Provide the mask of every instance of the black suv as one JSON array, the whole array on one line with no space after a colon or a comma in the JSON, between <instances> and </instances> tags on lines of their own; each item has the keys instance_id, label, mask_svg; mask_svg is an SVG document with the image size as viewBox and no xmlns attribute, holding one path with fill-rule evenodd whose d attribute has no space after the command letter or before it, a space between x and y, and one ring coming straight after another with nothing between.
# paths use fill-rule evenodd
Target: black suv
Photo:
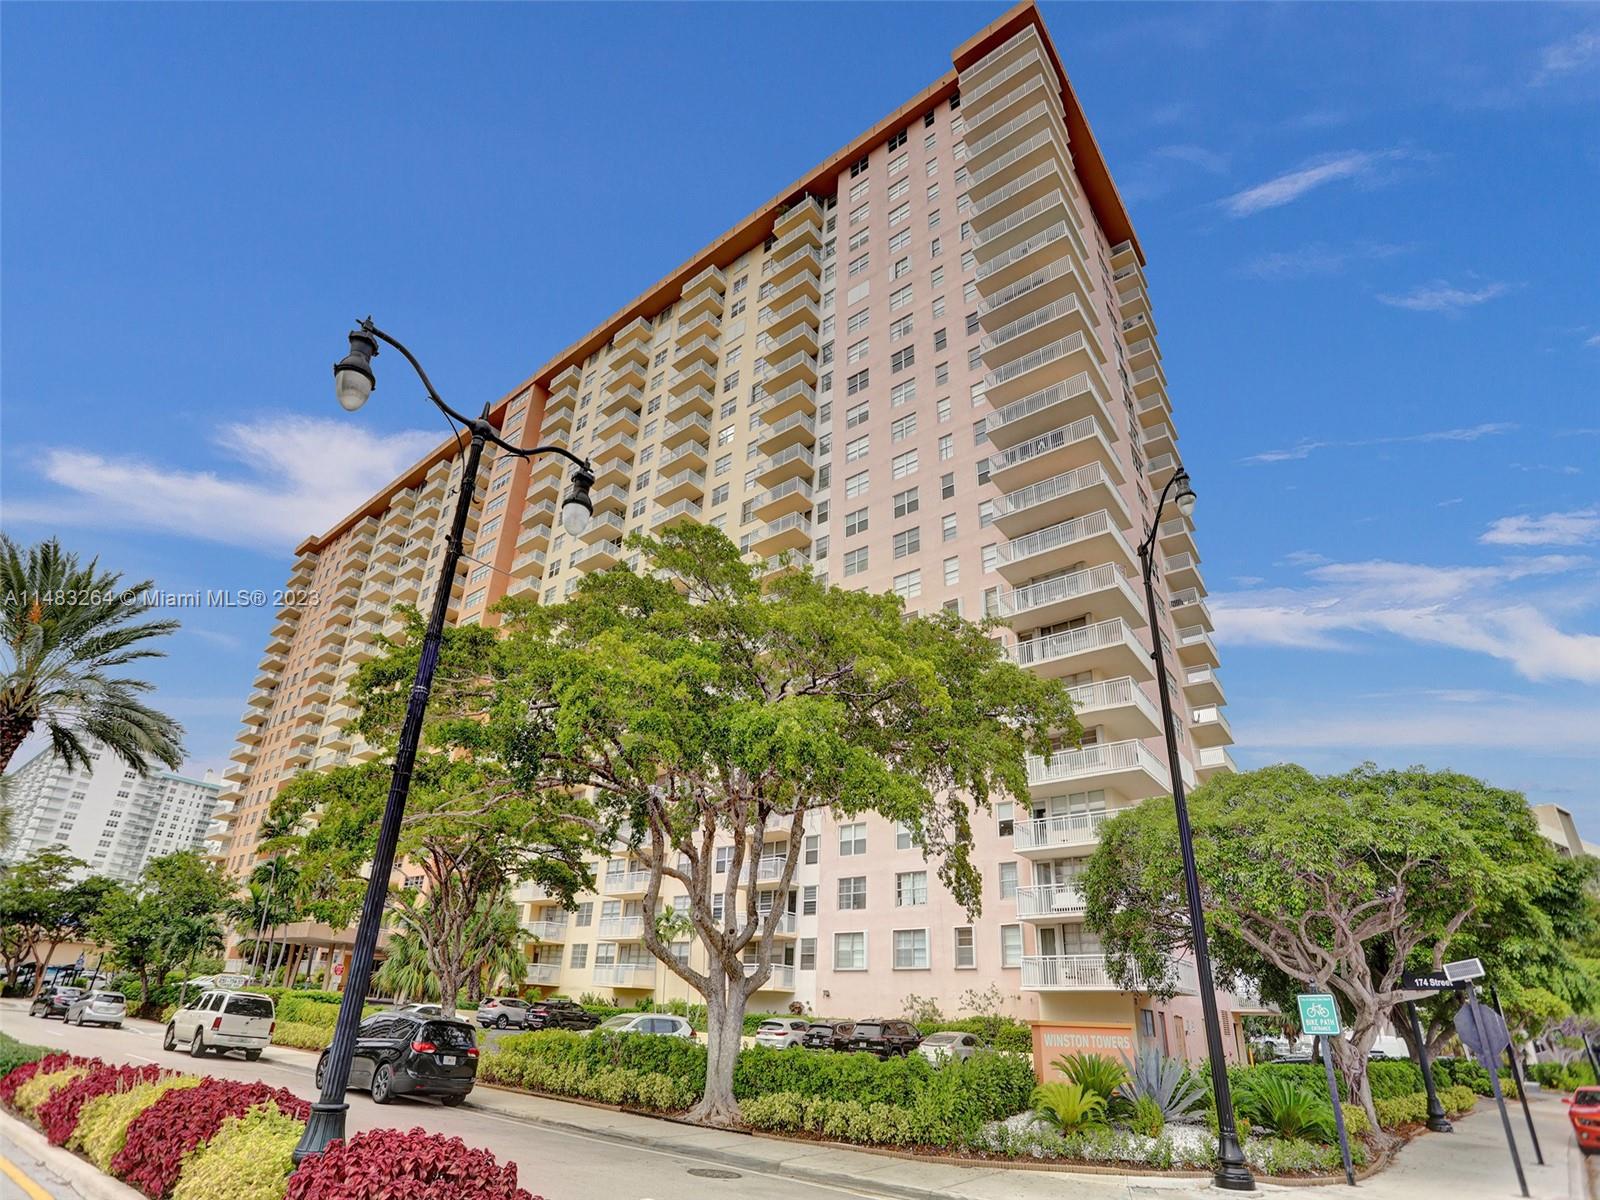
<instances>
[{"instance_id":1,"label":"black suv","mask_svg":"<svg viewBox=\"0 0 1600 1200\"><path fill-rule=\"evenodd\" d=\"M919 1031L905 1020L868 1020L856 1023L844 1048L852 1052L866 1051L885 1059L896 1055L905 1056L915 1050L922 1040Z\"/></svg>"},{"instance_id":2,"label":"black suv","mask_svg":"<svg viewBox=\"0 0 1600 1200\"><path fill-rule=\"evenodd\" d=\"M82 988L59 986L44 987L29 1006L29 1015L47 1019L52 1016L60 1017L65 1021L66 1012L71 1005L82 993Z\"/></svg>"},{"instance_id":3,"label":"black suv","mask_svg":"<svg viewBox=\"0 0 1600 1200\"><path fill-rule=\"evenodd\" d=\"M415 1013L391 1012L376 1014L364 1020L359 1027L350 1070L349 1087L367 1089L376 1103L387 1104L397 1095L436 1095L447 1107L461 1104L474 1086L479 1054L472 1026L462 1020L442 1019ZM316 1067L316 1087L322 1088L328 1054L324 1049Z\"/></svg>"},{"instance_id":4,"label":"black suv","mask_svg":"<svg viewBox=\"0 0 1600 1200\"><path fill-rule=\"evenodd\" d=\"M821 1022L812 1024L802 1040L802 1044L806 1049L829 1050L845 1050L856 1025L853 1022Z\"/></svg>"},{"instance_id":5,"label":"black suv","mask_svg":"<svg viewBox=\"0 0 1600 1200\"><path fill-rule=\"evenodd\" d=\"M568 1000L551 999L531 1003L526 1014L524 1027L529 1030L546 1029L566 1029L583 1030L595 1028L600 1022L600 1017L588 1011L575 1002Z\"/></svg>"}]
</instances>

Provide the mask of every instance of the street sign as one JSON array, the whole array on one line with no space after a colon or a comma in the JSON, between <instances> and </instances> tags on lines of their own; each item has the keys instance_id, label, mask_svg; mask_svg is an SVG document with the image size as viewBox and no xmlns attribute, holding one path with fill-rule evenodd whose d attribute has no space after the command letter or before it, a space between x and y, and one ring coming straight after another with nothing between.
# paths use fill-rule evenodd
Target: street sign
<instances>
[{"instance_id":1,"label":"street sign","mask_svg":"<svg viewBox=\"0 0 1600 1200\"><path fill-rule=\"evenodd\" d=\"M1453 982L1441 971L1404 972L1401 979L1401 988L1406 991L1444 991L1453 987Z\"/></svg>"},{"instance_id":2,"label":"street sign","mask_svg":"<svg viewBox=\"0 0 1600 1200\"><path fill-rule=\"evenodd\" d=\"M77 957L75 966L77 971L81 972L86 964L86 956L81 952Z\"/></svg>"},{"instance_id":3,"label":"street sign","mask_svg":"<svg viewBox=\"0 0 1600 1200\"><path fill-rule=\"evenodd\" d=\"M1505 1021L1499 1014L1483 1005L1464 1005L1457 1012L1454 1023L1457 1036L1491 1073L1497 1071L1499 1058L1509 1046L1511 1041Z\"/></svg>"},{"instance_id":4,"label":"street sign","mask_svg":"<svg viewBox=\"0 0 1600 1200\"><path fill-rule=\"evenodd\" d=\"M1469 958L1444 964L1443 971L1446 978L1451 984L1462 983L1484 977L1486 972L1480 960L1476 958Z\"/></svg>"},{"instance_id":5,"label":"street sign","mask_svg":"<svg viewBox=\"0 0 1600 1200\"><path fill-rule=\"evenodd\" d=\"M1296 996L1302 1031L1310 1036L1337 1036L1342 1032L1337 1008L1333 996L1323 993L1300 994Z\"/></svg>"},{"instance_id":6,"label":"street sign","mask_svg":"<svg viewBox=\"0 0 1600 1200\"><path fill-rule=\"evenodd\" d=\"M211 981L216 989L231 990L244 987L249 981L249 977L242 974L216 974Z\"/></svg>"}]
</instances>

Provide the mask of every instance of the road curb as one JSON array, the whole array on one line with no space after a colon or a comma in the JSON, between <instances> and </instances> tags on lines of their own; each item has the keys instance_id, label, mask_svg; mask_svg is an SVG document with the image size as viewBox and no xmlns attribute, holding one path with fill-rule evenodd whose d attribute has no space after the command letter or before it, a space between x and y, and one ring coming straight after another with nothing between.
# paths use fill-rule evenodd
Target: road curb
<instances>
[{"instance_id":1,"label":"road curb","mask_svg":"<svg viewBox=\"0 0 1600 1200\"><path fill-rule=\"evenodd\" d=\"M0 1111L0 1131L20 1148L46 1165L50 1170L87 1200L145 1200L142 1194L110 1176L69 1150L51 1145L42 1133L8 1113Z\"/></svg>"}]
</instances>

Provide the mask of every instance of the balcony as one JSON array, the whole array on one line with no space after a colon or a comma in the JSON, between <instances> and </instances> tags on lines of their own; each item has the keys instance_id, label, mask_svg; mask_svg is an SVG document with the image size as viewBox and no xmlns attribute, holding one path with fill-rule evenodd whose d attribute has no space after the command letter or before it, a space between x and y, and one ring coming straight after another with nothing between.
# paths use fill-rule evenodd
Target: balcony
<instances>
[{"instance_id":1,"label":"balcony","mask_svg":"<svg viewBox=\"0 0 1600 1200\"><path fill-rule=\"evenodd\" d=\"M1178 516L1162 522L1158 532L1158 539L1164 553L1171 554L1186 552L1198 556L1197 549L1193 536L1193 525L1190 517Z\"/></svg>"},{"instance_id":2,"label":"balcony","mask_svg":"<svg viewBox=\"0 0 1600 1200\"><path fill-rule=\"evenodd\" d=\"M1086 915L1087 905L1083 893L1075 886L1063 884L1046 884L1019 888L1016 894L1017 915L1021 920L1050 922L1081 918Z\"/></svg>"},{"instance_id":3,"label":"balcony","mask_svg":"<svg viewBox=\"0 0 1600 1200\"><path fill-rule=\"evenodd\" d=\"M700 305L686 315L680 317L677 327L677 337L685 343L696 337L718 338L723 320L716 306Z\"/></svg>"},{"instance_id":4,"label":"balcony","mask_svg":"<svg viewBox=\"0 0 1600 1200\"><path fill-rule=\"evenodd\" d=\"M789 223L781 235L775 233L770 253L775 258L783 258L799 247L808 246L820 249L823 242L821 224L808 220L802 220Z\"/></svg>"},{"instance_id":5,"label":"balcony","mask_svg":"<svg viewBox=\"0 0 1600 1200\"><path fill-rule=\"evenodd\" d=\"M1205 781L1221 773L1237 773L1237 767L1226 747L1200 748L1198 755L1198 775L1201 781Z\"/></svg>"},{"instance_id":6,"label":"balcony","mask_svg":"<svg viewBox=\"0 0 1600 1200\"><path fill-rule=\"evenodd\" d=\"M1087 337L1081 332L1075 332L993 369L985 377L985 393L991 406L998 409L1027 396L1031 391L1085 372L1092 376L1102 396L1110 394L1100 368L1103 356L1097 339Z\"/></svg>"},{"instance_id":7,"label":"balcony","mask_svg":"<svg viewBox=\"0 0 1600 1200\"><path fill-rule=\"evenodd\" d=\"M1096 510L1096 506L1108 512L1117 526L1123 529L1131 529L1132 521L1119 490L1103 463L1096 461L1003 495L995 501L995 526L1011 538L1061 522L1074 515Z\"/></svg>"},{"instance_id":8,"label":"balcony","mask_svg":"<svg viewBox=\"0 0 1600 1200\"><path fill-rule=\"evenodd\" d=\"M704 441L691 440L664 452L658 462L658 472L664 474L670 471L675 475L682 470L689 469L704 471L708 462L709 448Z\"/></svg>"},{"instance_id":9,"label":"balcony","mask_svg":"<svg viewBox=\"0 0 1600 1200\"><path fill-rule=\"evenodd\" d=\"M607 569L623 559L624 548L617 541L607 541L588 546L578 552L576 565L582 570L589 571Z\"/></svg>"},{"instance_id":10,"label":"balcony","mask_svg":"<svg viewBox=\"0 0 1600 1200\"><path fill-rule=\"evenodd\" d=\"M821 274L821 255L816 246L803 245L782 256L768 259L763 268L765 280L778 287L802 273L808 273L814 277Z\"/></svg>"},{"instance_id":11,"label":"balcony","mask_svg":"<svg viewBox=\"0 0 1600 1200\"><path fill-rule=\"evenodd\" d=\"M643 916L635 915L613 918L601 918L598 923L598 936L603 939L625 941L637 941L642 939L644 927Z\"/></svg>"},{"instance_id":12,"label":"balcony","mask_svg":"<svg viewBox=\"0 0 1600 1200\"><path fill-rule=\"evenodd\" d=\"M1005 79L1000 87L991 88L984 93L982 106L974 114L963 104L963 114L966 118L966 135L980 136L1011 120L1042 99L1048 98L1060 112L1059 92L1052 73L1047 72L1035 57L1020 63L1021 70Z\"/></svg>"},{"instance_id":13,"label":"balcony","mask_svg":"<svg viewBox=\"0 0 1600 1200\"><path fill-rule=\"evenodd\" d=\"M780 306L770 305L762 310L760 317L763 328L772 336L776 336L798 325L807 325L814 328L820 326L821 320L820 308L815 300L807 296L802 296Z\"/></svg>"},{"instance_id":14,"label":"balcony","mask_svg":"<svg viewBox=\"0 0 1600 1200\"><path fill-rule=\"evenodd\" d=\"M820 226L823 221L823 213L820 205L814 197L807 195L792 205L776 219L773 232L775 237L785 236L801 225L806 224Z\"/></svg>"},{"instance_id":15,"label":"balcony","mask_svg":"<svg viewBox=\"0 0 1600 1200\"><path fill-rule=\"evenodd\" d=\"M810 477L814 470L814 456L809 448L797 445L770 456L758 466L756 482L765 488L771 488L788 479L800 476Z\"/></svg>"},{"instance_id":16,"label":"balcony","mask_svg":"<svg viewBox=\"0 0 1600 1200\"><path fill-rule=\"evenodd\" d=\"M697 385L670 397L666 403L665 416L667 420L681 420L696 414L708 418L717 408L715 397L708 387Z\"/></svg>"},{"instance_id":17,"label":"balcony","mask_svg":"<svg viewBox=\"0 0 1600 1200\"><path fill-rule=\"evenodd\" d=\"M809 324L801 323L793 326L785 333L775 337L769 336L763 355L769 360L780 359L797 350L802 350L813 355L817 353L819 341L816 329Z\"/></svg>"},{"instance_id":18,"label":"balcony","mask_svg":"<svg viewBox=\"0 0 1600 1200\"><path fill-rule=\"evenodd\" d=\"M796 412L765 428L758 436L756 447L762 454L773 455L792 445L812 446L815 441L815 420L804 412Z\"/></svg>"},{"instance_id":19,"label":"balcony","mask_svg":"<svg viewBox=\"0 0 1600 1200\"><path fill-rule=\"evenodd\" d=\"M1209 633L1215 629L1208 608L1197 589L1185 589L1171 593L1170 602L1174 625L1186 628L1200 628Z\"/></svg>"},{"instance_id":20,"label":"balcony","mask_svg":"<svg viewBox=\"0 0 1600 1200\"><path fill-rule=\"evenodd\" d=\"M580 536L581 540L587 543L609 540L620 541L624 534L623 520L615 513L608 513L594 518Z\"/></svg>"},{"instance_id":21,"label":"balcony","mask_svg":"<svg viewBox=\"0 0 1600 1200\"><path fill-rule=\"evenodd\" d=\"M717 383L713 366L702 360L697 360L683 371L672 376L667 389L675 395L680 395L694 388L714 389Z\"/></svg>"},{"instance_id":22,"label":"balcony","mask_svg":"<svg viewBox=\"0 0 1600 1200\"><path fill-rule=\"evenodd\" d=\"M1056 428L1098 416L1108 428L1113 428L1104 391L1100 386L1098 376L1081 372L1070 378L1056 382L1002 406L997 406L985 421L985 434L998 449L1005 449Z\"/></svg>"},{"instance_id":23,"label":"balcony","mask_svg":"<svg viewBox=\"0 0 1600 1200\"><path fill-rule=\"evenodd\" d=\"M1150 654L1135 635L1134 627L1120 619L1114 618L1062 632L1019 642L1007 652L1009 657L1020 666L1033 668L1048 678L1090 671L1109 677L1129 675L1142 681L1153 678Z\"/></svg>"},{"instance_id":24,"label":"balcony","mask_svg":"<svg viewBox=\"0 0 1600 1200\"><path fill-rule=\"evenodd\" d=\"M612 447L604 456L595 458L594 475L596 485L602 487L614 485L619 486L627 485L630 481L633 471L633 452L625 448Z\"/></svg>"},{"instance_id":25,"label":"balcony","mask_svg":"<svg viewBox=\"0 0 1600 1200\"><path fill-rule=\"evenodd\" d=\"M552 535L553 527L548 521L543 521L524 528L520 535L516 544L518 550L523 551L539 548L547 548Z\"/></svg>"},{"instance_id":26,"label":"balcony","mask_svg":"<svg viewBox=\"0 0 1600 1200\"><path fill-rule=\"evenodd\" d=\"M1106 957L1103 953L1053 956L1025 956L1022 960L1022 986L1024 990L1045 991L1123 991L1122 987L1114 981L1108 969ZM1180 962L1178 966L1178 991L1183 994L1197 994L1196 977L1192 963ZM1136 977L1132 982L1134 991L1146 990L1151 985Z\"/></svg>"},{"instance_id":27,"label":"balcony","mask_svg":"<svg viewBox=\"0 0 1600 1200\"><path fill-rule=\"evenodd\" d=\"M707 336L703 335L679 345L672 355L672 362L675 370L683 371L697 361L707 363L714 372L720 353L719 338L715 336Z\"/></svg>"},{"instance_id":28,"label":"balcony","mask_svg":"<svg viewBox=\"0 0 1600 1200\"><path fill-rule=\"evenodd\" d=\"M1153 338L1143 337L1128 343L1127 350L1128 365L1136 370L1155 365L1159 361L1160 352Z\"/></svg>"},{"instance_id":29,"label":"balcony","mask_svg":"<svg viewBox=\"0 0 1600 1200\"><path fill-rule=\"evenodd\" d=\"M715 265L708 265L687 281L683 287L681 294L685 300L704 291L709 291L719 296L726 292L726 280L724 272Z\"/></svg>"},{"instance_id":30,"label":"balcony","mask_svg":"<svg viewBox=\"0 0 1600 1200\"><path fill-rule=\"evenodd\" d=\"M536 920L523 925L523 931L540 942L559 943L566 941L568 926L566 920Z\"/></svg>"},{"instance_id":31,"label":"balcony","mask_svg":"<svg viewBox=\"0 0 1600 1200\"><path fill-rule=\"evenodd\" d=\"M786 937L793 937L798 932L798 919L795 913L791 912L780 913L774 932L775 936ZM759 920L764 922L771 910L761 910L759 914Z\"/></svg>"},{"instance_id":32,"label":"balcony","mask_svg":"<svg viewBox=\"0 0 1600 1200\"><path fill-rule=\"evenodd\" d=\"M575 407L570 401L547 406L539 427L540 437L557 434L570 434L575 416Z\"/></svg>"},{"instance_id":33,"label":"balcony","mask_svg":"<svg viewBox=\"0 0 1600 1200\"><path fill-rule=\"evenodd\" d=\"M816 410L816 394L814 386L802 379L791 383L780 389L764 389L766 393L761 408L762 419L769 424L775 424L797 413L814 417Z\"/></svg>"},{"instance_id":34,"label":"balcony","mask_svg":"<svg viewBox=\"0 0 1600 1200\"><path fill-rule=\"evenodd\" d=\"M1052 342L1074 333L1092 336L1097 320L1092 311L1082 306L1076 296L1068 295L1027 313L1001 326L982 338L980 344L986 363L998 365L1039 350Z\"/></svg>"},{"instance_id":35,"label":"balcony","mask_svg":"<svg viewBox=\"0 0 1600 1200\"><path fill-rule=\"evenodd\" d=\"M1198 566L1198 559L1196 555L1187 551L1165 555L1164 573L1167 584L1170 588L1193 592L1199 597L1206 595L1206 588Z\"/></svg>"},{"instance_id":36,"label":"balcony","mask_svg":"<svg viewBox=\"0 0 1600 1200\"><path fill-rule=\"evenodd\" d=\"M1163 730L1159 709L1136 681L1128 676L1076 685L1068 689L1075 713L1084 727L1098 727L1104 736L1114 741L1155 737Z\"/></svg>"},{"instance_id":37,"label":"balcony","mask_svg":"<svg viewBox=\"0 0 1600 1200\"><path fill-rule=\"evenodd\" d=\"M1004 94L1005 87L1024 71L1048 71L1038 33L1032 25L1028 25L1002 45L960 74L964 110L975 105L982 111L984 105L994 103L993 97Z\"/></svg>"},{"instance_id":38,"label":"balcony","mask_svg":"<svg viewBox=\"0 0 1600 1200\"><path fill-rule=\"evenodd\" d=\"M770 971L767 980L757 988L757 992L794 992L795 986L796 968L790 964L770 964ZM747 977L755 974L759 964L745 963L744 968Z\"/></svg>"},{"instance_id":39,"label":"balcony","mask_svg":"<svg viewBox=\"0 0 1600 1200\"><path fill-rule=\"evenodd\" d=\"M1164 421L1170 422L1172 412L1170 402L1164 390L1139 399L1136 401L1139 419L1142 425L1154 425Z\"/></svg>"},{"instance_id":40,"label":"balcony","mask_svg":"<svg viewBox=\"0 0 1600 1200\"><path fill-rule=\"evenodd\" d=\"M621 515L626 513L630 504L630 493L623 487L614 485L597 489L590 494L594 514L610 513Z\"/></svg>"},{"instance_id":41,"label":"balcony","mask_svg":"<svg viewBox=\"0 0 1600 1200\"><path fill-rule=\"evenodd\" d=\"M798 550L807 548L811 544L812 526L809 511L791 513L767 524L752 539L749 549L764 558L771 558L787 550Z\"/></svg>"},{"instance_id":42,"label":"balcony","mask_svg":"<svg viewBox=\"0 0 1600 1200\"><path fill-rule=\"evenodd\" d=\"M668 421L663 430L662 445L671 448L694 439L709 441L712 435L711 424L705 415L692 412L680 419Z\"/></svg>"},{"instance_id":43,"label":"balcony","mask_svg":"<svg viewBox=\"0 0 1600 1200\"><path fill-rule=\"evenodd\" d=\"M559 983L561 971L560 965L556 963L529 963L526 968L525 975L525 982L530 985L541 986L555 986Z\"/></svg>"},{"instance_id":44,"label":"balcony","mask_svg":"<svg viewBox=\"0 0 1600 1200\"><path fill-rule=\"evenodd\" d=\"M614 395L630 388L642 389L648 380L644 367L635 361L626 361L615 365L613 369L605 378L603 385L605 391Z\"/></svg>"},{"instance_id":45,"label":"balcony","mask_svg":"<svg viewBox=\"0 0 1600 1200\"><path fill-rule=\"evenodd\" d=\"M767 372L762 381L763 386L770 396L780 394L785 388L795 384L801 384L813 388L817 381L817 361L814 356L802 350L776 361L767 360Z\"/></svg>"},{"instance_id":46,"label":"balcony","mask_svg":"<svg viewBox=\"0 0 1600 1200\"><path fill-rule=\"evenodd\" d=\"M1195 745L1205 748L1215 748L1233 744L1235 740L1229 723L1221 708L1213 705L1193 709L1191 715L1190 736Z\"/></svg>"},{"instance_id":47,"label":"balcony","mask_svg":"<svg viewBox=\"0 0 1600 1200\"><path fill-rule=\"evenodd\" d=\"M1114 426L1103 424L1092 415L1032 437L991 457L989 463L991 481L1008 493L1093 463L1099 463L1109 475L1120 483L1123 477L1120 464L1112 447Z\"/></svg>"},{"instance_id":48,"label":"balcony","mask_svg":"<svg viewBox=\"0 0 1600 1200\"><path fill-rule=\"evenodd\" d=\"M1060 102L1057 98L1042 92L1034 102L1021 109L1015 116L975 137L968 131L966 162L974 173L978 172L1010 151L1028 143L1038 132L1053 131L1062 146L1067 146L1069 139Z\"/></svg>"},{"instance_id":49,"label":"balcony","mask_svg":"<svg viewBox=\"0 0 1600 1200\"><path fill-rule=\"evenodd\" d=\"M1070 619L1087 616L1094 620L1118 618L1137 628L1147 624L1147 614L1127 568L1117 564L1106 564L1034 582L999 595L995 613L1019 631L1048 627Z\"/></svg>"},{"instance_id":50,"label":"balcony","mask_svg":"<svg viewBox=\"0 0 1600 1200\"><path fill-rule=\"evenodd\" d=\"M520 556L512 563L511 574L518 579L543 578L547 559L546 553L541 550L534 550Z\"/></svg>"},{"instance_id":51,"label":"balcony","mask_svg":"<svg viewBox=\"0 0 1600 1200\"><path fill-rule=\"evenodd\" d=\"M650 877L650 871L631 871L629 872L608 872L604 877L604 891L606 895L623 897L628 896L642 896L647 889Z\"/></svg>"},{"instance_id":52,"label":"balcony","mask_svg":"<svg viewBox=\"0 0 1600 1200\"><path fill-rule=\"evenodd\" d=\"M1087 319L1098 325L1099 318L1090 285L1072 257L1064 256L1055 258L1011 283L994 290L979 301L978 311L985 328L992 329L1016 319L1037 308L1070 297L1075 297L1082 308L1089 314Z\"/></svg>"},{"instance_id":53,"label":"balcony","mask_svg":"<svg viewBox=\"0 0 1600 1200\"><path fill-rule=\"evenodd\" d=\"M1060 751L1047 757L1029 755L1027 761L1030 789L1035 797L1062 794L1087 788L1112 790L1129 799L1140 800L1170 791L1168 770L1161 760L1140 741L1129 739Z\"/></svg>"},{"instance_id":54,"label":"balcony","mask_svg":"<svg viewBox=\"0 0 1600 1200\"><path fill-rule=\"evenodd\" d=\"M1163 418L1145 425L1140 432L1139 444L1142 455L1149 459L1168 453L1177 453L1177 437L1170 421Z\"/></svg>"},{"instance_id":55,"label":"balcony","mask_svg":"<svg viewBox=\"0 0 1600 1200\"><path fill-rule=\"evenodd\" d=\"M597 963L593 969L593 982L598 985L605 985L625 989L649 989L654 987L656 971L655 963L631 962L627 963Z\"/></svg>"},{"instance_id":56,"label":"balcony","mask_svg":"<svg viewBox=\"0 0 1600 1200\"><path fill-rule=\"evenodd\" d=\"M1183 688L1185 696L1191 705L1212 705L1225 704L1226 700L1222 686L1213 668L1209 666L1200 666L1185 670L1183 678Z\"/></svg>"},{"instance_id":57,"label":"balcony","mask_svg":"<svg viewBox=\"0 0 1600 1200\"><path fill-rule=\"evenodd\" d=\"M596 430L597 436L604 437L617 433L637 434L640 427L640 409L625 403L609 407L606 414L597 423Z\"/></svg>"},{"instance_id":58,"label":"balcony","mask_svg":"<svg viewBox=\"0 0 1600 1200\"><path fill-rule=\"evenodd\" d=\"M1122 318L1127 321L1142 316L1148 319L1153 315L1148 295L1141 276L1132 286L1120 289L1118 293L1119 309Z\"/></svg>"},{"instance_id":59,"label":"balcony","mask_svg":"<svg viewBox=\"0 0 1600 1200\"><path fill-rule=\"evenodd\" d=\"M697 499L687 498L677 501L658 511L651 519L651 529L659 533L680 524L700 521L703 514L703 507Z\"/></svg>"},{"instance_id":60,"label":"balcony","mask_svg":"<svg viewBox=\"0 0 1600 1200\"><path fill-rule=\"evenodd\" d=\"M1071 162L1065 139L1049 122L1042 129L1034 122L1036 133L1011 145L1004 152L993 156L978 170L973 170L968 177L968 193L975 203L1017 178L1046 163L1053 162L1064 167Z\"/></svg>"},{"instance_id":61,"label":"balcony","mask_svg":"<svg viewBox=\"0 0 1600 1200\"><path fill-rule=\"evenodd\" d=\"M813 492L810 483L802 478L795 478L785 482L757 497L753 505L753 515L760 520L771 521L791 513L809 513L813 505Z\"/></svg>"},{"instance_id":62,"label":"balcony","mask_svg":"<svg viewBox=\"0 0 1600 1200\"><path fill-rule=\"evenodd\" d=\"M1107 510L1100 510L1022 536L998 545L996 570L1010 582L1019 583L1062 570L1082 561L1119 564L1131 572L1135 565L1135 554Z\"/></svg>"},{"instance_id":63,"label":"balcony","mask_svg":"<svg viewBox=\"0 0 1600 1200\"><path fill-rule=\"evenodd\" d=\"M620 346L631 343L649 346L653 332L652 321L642 316L635 318L616 332L612 340L613 345Z\"/></svg>"},{"instance_id":64,"label":"balcony","mask_svg":"<svg viewBox=\"0 0 1600 1200\"><path fill-rule=\"evenodd\" d=\"M1149 460L1146 464L1146 476L1152 488L1159 492L1182 465L1176 454L1168 453Z\"/></svg>"},{"instance_id":65,"label":"balcony","mask_svg":"<svg viewBox=\"0 0 1600 1200\"><path fill-rule=\"evenodd\" d=\"M1190 669L1203 665L1214 669L1219 666L1219 659L1215 645L1208 633L1203 627L1177 628L1177 656L1184 667Z\"/></svg>"},{"instance_id":66,"label":"balcony","mask_svg":"<svg viewBox=\"0 0 1600 1200\"><path fill-rule=\"evenodd\" d=\"M671 504L681 500L703 498L706 482L706 478L703 472L694 470L684 470L670 476L659 478L654 494L657 502L663 504Z\"/></svg>"}]
</instances>

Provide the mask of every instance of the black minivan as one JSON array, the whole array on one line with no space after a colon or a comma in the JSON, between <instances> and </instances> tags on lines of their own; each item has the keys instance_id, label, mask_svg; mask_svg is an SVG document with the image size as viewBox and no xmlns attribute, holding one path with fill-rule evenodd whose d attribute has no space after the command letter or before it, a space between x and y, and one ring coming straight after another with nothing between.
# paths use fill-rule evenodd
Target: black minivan
<instances>
[{"instance_id":1,"label":"black minivan","mask_svg":"<svg viewBox=\"0 0 1600 1200\"><path fill-rule=\"evenodd\" d=\"M352 1059L349 1088L369 1090L374 1102L385 1105L398 1095L437 1096L446 1107L461 1104L473 1088L479 1057L473 1028L465 1021L432 1017L419 1013L389 1012L372 1015L360 1024ZM328 1054L324 1049L316 1068L316 1086L322 1088Z\"/></svg>"}]
</instances>

